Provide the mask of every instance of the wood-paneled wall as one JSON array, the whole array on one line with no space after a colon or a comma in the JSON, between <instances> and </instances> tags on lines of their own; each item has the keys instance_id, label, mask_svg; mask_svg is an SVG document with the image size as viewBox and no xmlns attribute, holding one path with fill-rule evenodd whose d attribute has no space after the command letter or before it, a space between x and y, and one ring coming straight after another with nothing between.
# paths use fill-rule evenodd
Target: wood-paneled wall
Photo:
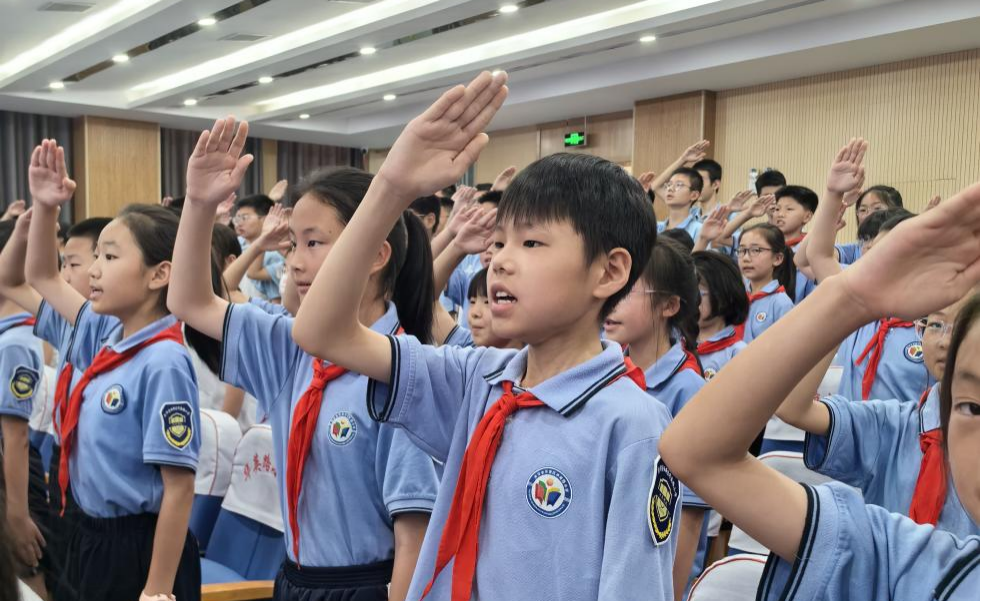
<instances>
[{"instance_id":1,"label":"wood-paneled wall","mask_svg":"<svg viewBox=\"0 0 981 602\"><path fill-rule=\"evenodd\" d=\"M866 162L866 185L889 184L900 190L907 208L919 213L933 194L948 196L979 179L979 53L977 49L768 84L719 92L716 101L716 137L712 140L716 158L725 168L721 192L724 200L747 185L749 168L763 169L770 167L782 170L791 183L806 185L821 194L828 168L837 150L852 136L863 136L871 142ZM857 232L853 212L838 239L854 240Z\"/></svg>"},{"instance_id":2,"label":"wood-paneled wall","mask_svg":"<svg viewBox=\"0 0 981 602\"><path fill-rule=\"evenodd\" d=\"M86 116L75 119L73 173L78 185L74 199L75 221L94 216L114 216L125 206L132 203L158 203L160 199L160 129L158 124Z\"/></svg>"}]
</instances>

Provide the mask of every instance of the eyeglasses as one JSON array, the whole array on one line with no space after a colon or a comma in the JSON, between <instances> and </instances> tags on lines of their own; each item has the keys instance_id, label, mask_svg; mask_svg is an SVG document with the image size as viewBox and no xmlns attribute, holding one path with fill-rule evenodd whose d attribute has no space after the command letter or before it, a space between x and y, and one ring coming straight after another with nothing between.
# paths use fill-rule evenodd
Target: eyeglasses
<instances>
[{"instance_id":1,"label":"eyeglasses","mask_svg":"<svg viewBox=\"0 0 981 602\"><path fill-rule=\"evenodd\" d=\"M254 214L243 214L241 215L236 215L232 218L232 222L236 224L240 224L258 218L258 216Z\"/></svg>"},{"instance_id":2,"label":"eyeglasses","mask_svg":"<svg viewBox=\"0 0 981 602\"><path fill-rule=\"evenodd\" d=\"M932 321L927 318L923 318L914 322L914 329L918 338L922 339L928 334L932 337L946 337L950 335L954 324L941 321Z\"/></svg>"},{"instance_id":3,"label":"eyeglasses","mask_svg":"<svg viewBox=\"0 0 981 602\"><path fill-rule=\"evenodd\" d=\"M771 248L757 247L738 247L736 250L737 255L741 257L745 257L748 255L754 258L758 257L765 251L769 251L773 252Z\"/></svg>"},{"instance_id":4,"label":"eyeglasses","mask_svg":"<svg viewBox=\"0 0 981 602\"><path fill-rule=\"evenodd\" d=\"M632 290L628 292L628 296L631 295L645 295L658 294L662 292L657 290L651 289L647 289L643 290Z\"/></svg>"},{"instance_id":5,"label":"eyeglasses","mask_svg":"<svg viewBox=\"0 0 981 602\"><path fill-rule=\"evenodd\" d=\"M664 190L673 190L683 188L691 188L690 185L682 183L669 183L664 184Z\"/></svg>"}]
</instances>

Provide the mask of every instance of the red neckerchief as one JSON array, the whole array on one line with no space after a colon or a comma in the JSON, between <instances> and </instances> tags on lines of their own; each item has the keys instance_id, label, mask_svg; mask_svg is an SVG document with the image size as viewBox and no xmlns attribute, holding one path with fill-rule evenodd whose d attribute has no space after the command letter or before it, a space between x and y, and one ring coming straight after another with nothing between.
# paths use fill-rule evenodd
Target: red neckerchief
<instances>
[{"instance_id":1,"label":"red neckerchief","mask_svg":"<svg viewBox=\"0 0 981 602\"><path fill-rule=\"evenodd\" d=\"M698 344L697 351L699 355L706 355L720 351L730 347L743 340L743 333L740 333L738 328L734 328L734 333L716 341L705 341Z\"/></svg>"},{"instance_id":2,"label":"red neckerchief","mask_svg":"<svg viewBox=\"0 0 981 602\"><path fill-rule=\"evenodd\" d=\"M868 362L862 380L862 400L868 400L875 379L884 348L885 339L891 329L899 327L912 327L913 323L894 318L885 318L880 320L879 327L860 356L855 362L856 367L868 356Z\"/></svg>"},{"instance_id":3,"label":"red neckerchief","mask_svg":"<svg viewBox=\"0 0 981 602\"><path fill-rule=\"evenodd\" d=\"M919 440L920 448L923 454L909 510L909 515L916 523L936 525L945 503L947 491L947 482L946 467L943 455L943 435L940 427L919 434ZM930 393L929 388L922 396L919 403L920 408L925 403Z\"/></svg>"}]
</instances>

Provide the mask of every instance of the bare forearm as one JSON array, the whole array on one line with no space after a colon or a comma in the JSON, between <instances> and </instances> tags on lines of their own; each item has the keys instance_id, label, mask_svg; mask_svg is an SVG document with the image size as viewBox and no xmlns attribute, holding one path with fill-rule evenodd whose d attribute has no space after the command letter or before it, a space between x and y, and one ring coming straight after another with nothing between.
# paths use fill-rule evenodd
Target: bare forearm
<instances>
[{"instance_id":1,"label":"bare forearm","mask_svg":"<svg viewBox=\"0 0 981 602\"><path fill-rule=\"evenodd\" d=\"M163 468L164 471L178 471L186 473L165 480L163 497L154 535L152 556L147 581L143 591L149 595L172 593L177 570L180 562L186 537L190 512L193 499L193 473L179 468Z\"/></svg>"},{"instance_id":2,"label":"bare forearm","mask_svg":"<svg viewBox=\"0 0 981 602\"><path fill-rule=\"evenodd\" d=\"M225 281L230 290L235 290L239 288L251 265L257 258L264 254L258 245L251 245L226 268L223 274Z\"/></svg>"},{"instance_id":3,"label":"bare forearm","mask_svg":"<svg viewBox=\"0 0 981 602\"><path fill-rule=\"evenodd\" d=\"M28 492L29 434L27 421L13 416L3 416L0 422L3 438L3 464L7 506L7 513L22 516L28 516Z\"/></svg>"},{"instance_id":4,"label":"bare forearm","mask_svg":"<svg viewBox=\"0 0 981 602\"><path fill-rule=\"evenodd\" d=\"M841 206L843 194L826 189L824 197L819 205L813 220L808 238L810 239L806 248L807 260L818 280L821 281L841 271L835 256L834 245L837 231L836 226L838 212Z\"/></svg>"},{"instance_id":5,"label":"bare forearm","mask_svg":"<svg viewBox=\"0 0 981 602\"><path fill-rule=\"evenodd\" d=\"M222 411L237 419L241 413L244 402L245 392L244 390L225 384L225 394L223 400Z\"/></svg>"},{"instance_id":6,"label":"bare forearm","mask_svg":"<svg viewBox=\"0 0 981 602\"><path fill-rule=\"evenodd\" d=\"M429 515L420 513L409 513L396 516L395 521L395 555L392 580L389 591L389 600L405 600L412 576L414 572L429 519Z\"/></svg>"},{"instance_id":7,"label":"bare forearm","mask_svg":"<svg viewBox=\"0 0 981 602\"><path fill-rule=\"evenodd\" d=\"M442 231L432 238L431 243L432 257L437 257L449 246L455 236L450 232L449 228L444 228Z\"/></svg>"},{"instance_id":8,"label":"bare forearm","mask_svg":"<svg viewBox=\"0 0 981 602\"><path fill-rule=\"evenodd\" d=\"M722 234L717 240L721 242L729 240L730 241L735 233L746 223L753 217L749 211L744 211L739 213L729 221Z\"/></svg>"},{"instance_id":9,"label":"bare forearm","mask_svg":"<svg viewBox=\"0 0 981 602\"><path fill-rule=\"evenodd\" d=\"M0 287L5 293L7 289L26 284L24 269L27 253L27 235L21 233L21 228L16 228L13 234L0 253Z\"/></svg>"},{"instance_id":10,"label":"bare forearm","mask_svg":"<svg viewBox=\"0 0 981 602\"><path fill-rule=\"evenodd\" d=\"M434 274L434 287L437 298L445 289L455 269L467 255L454 245L452 244L439 255L435 257L433 264Z\"/></svg>"},{"instance_id":11,"label":"bare forearm","mask_svg":"<svg viewBox=\"0 0 981 602\"><path fill-rule=\"evenodd\" d=\"M214 294L211 281L211 263L208 259L211 255L212 219L215 210L188 198L184 207L174 248L172 273L169 285L167 304L170 311L193 328L217 340L222 340L223 319L229 302Z\"/></svg>"},{"instance_id":12,"label":"bare forearm","mask_svg":"<svg viewBox=\"0 0 981 602\"><path fill-rule=\"evenodd\" d=\"M78 314L85 302L84 298L61 278L58 268L58 254L56 241L58 209L54 209L38 204L35 208L28 235L28 245L25 260L25 274L29 285L42 297L64 318L73 326Z\"/></svg>"},{"instance_id":13,"label":"bare forearm","mask_svg":"<svg viewBox=\"0 0 981 602\"><path fill-rule=\"evenodd\" d=\"M267 281L272 279L264 267L263 261L264 257L264 253L260 253L260 255L250 263L247 272L247 276L254 280Z\"/></svg>"},{"instance_id":14,"label":"bare forearm","mask_svg":"<svg viewBox=\"0 0 981 602\"><path fill-rule=\"evenodd\" d=\"M681 523L678 538L678 545L673 570L674 595L676 600L684 600L684 593L696 556L705 510L701 508L686 508L682 509Z\"/></svg>"},{"instance_id":15,"label":"bare forearm","mask_svg":"<svg viewBox=\"0 0 981 602\"><path fill-rule=\"evenodd\" d=\"M651 184L651 188L657 196L661 197L661 191L676 170L684 165L684 157L680 156L676 160L657 175Z\"/></svg>"},{"instance_id":16,"label":"bare forearm","mask_svg":"<svg viewBox=\"0 0 981 602\"><path fill-rule=\"evenodd\" d=\"M830 414L826 406L815 399L819 386L835 355L835 351L832 351L820 361L800 382L776 411L777 417L795 427L816 435L826 435L830 427Z\"/></svg>"}]
</instances>

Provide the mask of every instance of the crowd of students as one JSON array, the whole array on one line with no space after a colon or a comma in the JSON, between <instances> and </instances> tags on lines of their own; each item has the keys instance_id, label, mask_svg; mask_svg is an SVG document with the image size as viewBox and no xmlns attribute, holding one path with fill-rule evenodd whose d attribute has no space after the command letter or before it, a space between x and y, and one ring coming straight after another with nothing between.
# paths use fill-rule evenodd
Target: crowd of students
<instances>
[{"instance_id":1,"label":"crowd of students","mask_svg":"<svg viewBox=\"0 0 981 602\"><path fill-rule=\"evenodd\" d=\"M489 140L483 132L507 97L506 74L486 74L450 90L405 128L376 175L352 168L324 170L264 195L234 198L253 157L243 153L249 126L228 117L202 133L188 162L186 196L159 206L129 205L113 218L90 218L73 225L59 250L58 213L75 191L57 141L45 140L34 150L29 169L31 209L0 224L0 377L10 382L0 393L7 536L17 574L36 590L60 599L199 599L201 583L198 543L188 529L203 407L221 408L247 427L258 420L272 427L287 554L275 582L275 599L679 599L708 562L710 513L718 513L772 551L758 591L765 599L977 599L979 595L978 357L979 191L977 184L915 216L903 209L899 191L887 186L865 187L866 141L852 138L831 161L822 195L769 170L725 205L719 201L722 165L706 157L709 141L696 142L662 173L633 177L615 163L587 154L553 154L477 188L455 186ZM818 486L799 484L756 460L762 434L774 416L807 434L800 448L808 467L835 480ZM40 340L53 348L53 422L39 427L46 358ZM31 433L47 427L57 442L45 468ZM836 246L835 237L853 205L860 240ZM837 396L815 397L821 380L835 367L842 376ZM653 207L659 197L669 213L658 223Z\"/></svg>"}]
</instances>

